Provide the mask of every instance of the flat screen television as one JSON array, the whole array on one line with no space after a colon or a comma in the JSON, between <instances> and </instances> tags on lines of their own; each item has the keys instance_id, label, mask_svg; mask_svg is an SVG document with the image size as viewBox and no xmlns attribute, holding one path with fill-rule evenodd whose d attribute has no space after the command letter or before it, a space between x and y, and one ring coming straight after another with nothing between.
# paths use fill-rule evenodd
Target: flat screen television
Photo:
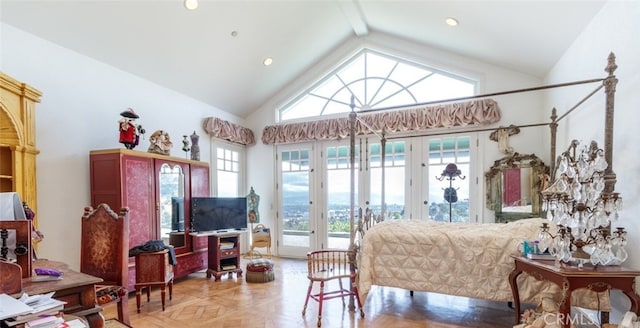
<instances>
[{"instance_id":1,"label":"flat screen television","mask_svg":"<svg viewBox=\"0 0 640 328\"><path fill-rule=\"evenodd\" d=\"M217 197L193 197L191 200L191 229L193 232L214 231L242 230L247 228L247 208L246 197L229 198Z\"/></svg>"},{"instance_id":2,"label":"flat screen television","mask_svg":"<svg viewBox=\"0 0 640 328\"><path fill-rule=\"evenodd\" d=\"M171 227L172 231L184 231L184 197L171 197L171 209L172 207Z\"/></svg>"}]
</instances>

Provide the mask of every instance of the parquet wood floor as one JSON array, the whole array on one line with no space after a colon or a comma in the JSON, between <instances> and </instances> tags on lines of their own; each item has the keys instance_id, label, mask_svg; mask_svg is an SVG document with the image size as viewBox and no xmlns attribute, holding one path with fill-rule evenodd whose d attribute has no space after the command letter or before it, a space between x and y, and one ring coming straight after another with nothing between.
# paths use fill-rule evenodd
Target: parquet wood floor
<instances>
[{"instance_id":1,"label":"parquet wood floor","mask_svg":"<svg viewBox=\"0 0 640 328\"><path fill-rule=\"evenodd\" d=\"M301 314L308 285L305 260L274 258L276 280L268 283L248 283L242 278L223 276L220 283L206 277L205 272L197 272L175 282L173 292L173 299L169 301L167 296L166 310L162 312L159 288L152 290L150 303L143 295L140 314L136 312L135 294L130 294L129 305L132 326L136 328L166 328L170 327L189 328L211 327L228 328L248 327L255 328L287 328L316 327L318 304L310 299L306 315ZM408 291L386 287L374 287L364 304L365 318L360 318L357 312L353 313L343 307L340 299L326 300L323 311L322 327L332 328L337 327L411 328L424 327L442 328L465 327L483 328L512 327L514 319L513 310L507 307L506 303L485 301L431 293L416 293L411 298ZM104 312L106 318L117 318L115 306L108 306ZM247 260L242 258L241 264L244 271Z\"/></svg>"}]
</instances>

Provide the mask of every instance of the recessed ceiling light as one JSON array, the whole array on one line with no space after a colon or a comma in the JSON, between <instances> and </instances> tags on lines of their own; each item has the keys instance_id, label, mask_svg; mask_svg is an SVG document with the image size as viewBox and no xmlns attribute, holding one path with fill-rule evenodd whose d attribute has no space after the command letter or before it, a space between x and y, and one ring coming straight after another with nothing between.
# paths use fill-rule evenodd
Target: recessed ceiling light
<instances>
[{"instance_id":1,"label":"recessed ceiling light","mask_svg":"<svg viewBox=\"0 0 640 328\"><path fill-rule=\"evenodd\" d=\"M198 1L199 0L185 0L184 3L185 8L186 8L189 10L193 10L197 9L199 4Z\"/></svg>"},{"instance_id":2,"label":"recessed ceiling light","mask_svg":"<svg viewBox=\"0 0 640 328\"><path fill-rule=\"evenodd\" d=\"M268 57L263 60L263 64L266 66L270 66L273 62L273 59L270 57Z\"/></svg>"},{"instance_id":3,"label":"recessed ceiling light","mask_svg":"<svg viewBox=\"0 0 640 328\"><path fill-rule=\"evenodd\" d=\"M451 17L447 17L445 20L446 24L450 26L457 26L459 23L457 19Z\"/></svg>"}]
</instances>

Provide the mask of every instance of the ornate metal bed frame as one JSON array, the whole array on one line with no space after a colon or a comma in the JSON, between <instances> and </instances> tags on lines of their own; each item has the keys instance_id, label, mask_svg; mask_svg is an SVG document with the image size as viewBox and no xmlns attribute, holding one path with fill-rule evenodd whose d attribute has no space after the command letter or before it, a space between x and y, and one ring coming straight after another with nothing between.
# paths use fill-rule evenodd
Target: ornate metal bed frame
<instances>
[{"instance_id":1,"label":"ornate metal bed frame","mask_svg":"<svg viewBox=\"0 0 640 328\"><path fill-rule=\"evenodd\" d=\"M357 267L357 253L359 249L360 240L364 238L366 231L378 223L385 220L385 167L384 162L387 137L383 131L381 135L377 133L362 120L358 118L354 109L355 105L352 97L349 116L350 128L350 163L351 167L350 178L351 185L350 190L350 249L352 253L352 265ZM551 135L550 145L551 179L554 179L558 123L601 89L605 88L605 102L604 149L605 159L609 165L605 172L605 192L611 192L615 189L616 175L613 170L613 136L614 114L614 97L618 80L614 74L617 67L614 54L610 52L605 70L609 74L604 78L600 78L557 84L507 91L479 95L417 104L412 106L458 101L534 91L539 90L558 88L582 84L600 83L600 85L562 115L558 117L556 108L552 108L551 122L547 123L521 125L517 128L544 126L549 126ZM381 143L381 156L382 160L381 167L382 190L381 197L381 213L376 214L369 208L364 209L360 208L356 213L355 198L355 128L356 120L368 127L371 133L379 136ZM407 106L399 106L380 109L364 110L358 113L399 109ZM430 135L443 135L449 133L427 133L413 135L409 137L418 137ZM495 128L488 129L469 129L465 132L474 132L495 130ZM354 309L353 299L350 299L349 309ZM455 133L463 132L459 130Z\"/></svg>"}]
</instances>

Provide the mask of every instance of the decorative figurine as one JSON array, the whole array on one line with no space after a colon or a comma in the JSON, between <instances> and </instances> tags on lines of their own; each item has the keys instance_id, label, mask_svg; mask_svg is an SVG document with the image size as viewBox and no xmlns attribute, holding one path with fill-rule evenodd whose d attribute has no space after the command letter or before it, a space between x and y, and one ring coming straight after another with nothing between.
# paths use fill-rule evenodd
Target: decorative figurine
<instances>
[{"instance_id":1,"label":"decorative figurine","mask_svg":"<svg viewBox=\"0 0 640 328\"><path fill-rule=\"evenodd\" d=\"M258 210L259 208L260 196L256 194L253 187L251 187L250 192L247 196L247 213L248 219L251 224L260 222L260 215Z\"/></svg>"},{"instance_id":2,"label":"decorative figurine","mask_svg":"<svg viewBox=\"0 0 640 328\"><path fill-rule=\"evenodd\" d=\"M198 143L199 139L199 137L194 130L193 134L190 136L191 142L191 160L199 161L200 159L200 151Z\"/></svg>"},{"instance_id":3,"label":"decorative figurine","mask_svg":"<svg viewBox=\"0 0 640 328\"><path fill-rule=\"evenodd\" d=\"M126 149L133 149L139 144L140 136L144 134L145 132L141 125L136 125L135 120L139 118L132 108L129 108L119 114L123 117L119 122L119 142L123 144Z\"/></svg>"},{"instance_id":4,"label":"decorative figurine","mask_svg":"<svg viewBox=\"0 0 640 328\"><path fill-rule=\"evenodd\" d=\"M185 153L185 156L188 157L188 152L192 149L189 146L188 136L187 135L183 135L183 139L182 141L183 145L182 149Z\"/></svg>"},{"instance_id":5,"label":"decorative figurine","mask_svg":"<svg viewBox=\"0 0 640 328\"><path fill-rule=\"evenodd\" d=\"M150 145L147 152L154 153L165 155L170 155L170 152L173 145L167 132L162 130L157 130L149 137Z\"/></svg>"}]
</instances>

